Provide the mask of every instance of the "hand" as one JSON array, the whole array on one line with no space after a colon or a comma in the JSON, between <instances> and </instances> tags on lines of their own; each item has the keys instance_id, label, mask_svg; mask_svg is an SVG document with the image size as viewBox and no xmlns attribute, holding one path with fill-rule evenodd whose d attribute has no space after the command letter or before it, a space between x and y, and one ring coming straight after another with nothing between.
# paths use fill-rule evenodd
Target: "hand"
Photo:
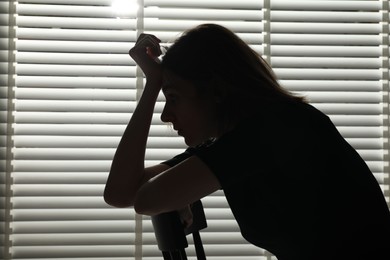
<instances>
[{"instance_id":1,"label":"hand","mask_svg":"<svg viewBox=\"0 0 390 260\"><path fill-rule=\"evenodd\" d=\"M193 221L193 216L190 205L188 205L188 206L178 211L180 218L181 221L185 229L192 225Z\"/></svg>"},{"instance_id":2,"label":"hand","mask_svg":"<svg viewBox=\"0 0 390 260\"><path fill-rule=\"evenodd\" d=\"M134 47L129 50L129 54L140 67L145 75L147 79L158 80L162 80L161 66L158 58L161 54L161 51L159 43L162 41L155 36L150 34L144 34L142 33L139 37Z\"/></svg>"}]
</instances>

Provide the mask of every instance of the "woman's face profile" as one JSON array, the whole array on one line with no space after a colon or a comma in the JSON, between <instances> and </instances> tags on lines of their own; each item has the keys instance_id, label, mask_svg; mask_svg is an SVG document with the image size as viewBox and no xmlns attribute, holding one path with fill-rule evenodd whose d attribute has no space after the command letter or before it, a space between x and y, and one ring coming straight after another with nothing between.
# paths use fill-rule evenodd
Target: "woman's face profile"
<instances>
[{"instance_id":1,"label":"woman's face profile","mask_svg":"<svg viewBox=\"0 0 390 260\"><path fill-rule=\"evenodd\" d=\"M216 137L217 130L216 109L216 105L213 97L199 97L196 87L192 82L179 77L169 70L164 70L163 79L162 91L165 97L166 101L161 117L161 121L171 123L173 127L178 133L178 135L183 136L187 145L190 146L195 146L203 142L212 137Z\"/></svg>"}]
</instances>

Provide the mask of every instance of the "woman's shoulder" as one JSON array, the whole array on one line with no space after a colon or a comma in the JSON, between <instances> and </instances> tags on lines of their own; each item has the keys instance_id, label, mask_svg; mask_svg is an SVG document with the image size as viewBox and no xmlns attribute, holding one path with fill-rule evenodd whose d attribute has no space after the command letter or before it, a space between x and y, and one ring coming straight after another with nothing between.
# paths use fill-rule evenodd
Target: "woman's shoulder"
<instances>
[{"instance_id":1,"label":"woman's shoulder","mask_svg":"<svg viewBox=\"0 0 390 260\"><path fill-rule=\"evenodd\" d=\"M330 121L328 116L316 107L309 103L299 101L291 100L279 100L281 101L270 102L260 105L255 109L251 115L245 118L238 124L242 127L249 127L255 125L268 127L275 126L291 126L319 124L328 124Z\"/></svg>"},{"instance_id":2,"label":"woman's shoulder","mask_svg":"<svg viewBox=\"0 0 390 260\"><path fill-rule=\"evenodd\" d=\"M274 113L281 115L283 114L287 116L293 115L296 116L302 115L303 116L309 116L322 117L326 117L326 115L320 110L310 103L298 101L293 101L287 100L289 101L281 101L270 104L267 112Z\"/></svg>"}]
</instances>

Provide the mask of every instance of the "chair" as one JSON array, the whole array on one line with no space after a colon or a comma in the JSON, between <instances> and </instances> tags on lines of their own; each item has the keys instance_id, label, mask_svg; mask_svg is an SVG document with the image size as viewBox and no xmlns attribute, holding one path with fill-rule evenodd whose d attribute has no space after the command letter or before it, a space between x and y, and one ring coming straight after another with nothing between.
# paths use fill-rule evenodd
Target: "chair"
<instances>
[{"instance_id":1,"label":"chair","mask_svg":"<svg viewBox=\"0 0 390 260\"><path fill-rule=\"evenodd\" d=\"M164 260L187 260L185 248L187 248L188 244L186 236L192 233L196 255L198 260L206 260L203 246L200 235L199 230L206 228L207 224L202 204L200 200L192 204L191 208L193 216L193 224L187 228L183 228L179 215L176 211L159 214L151 217L151 218L155 233L158 247L162 253Z\"/></svg>"}]
</instances>

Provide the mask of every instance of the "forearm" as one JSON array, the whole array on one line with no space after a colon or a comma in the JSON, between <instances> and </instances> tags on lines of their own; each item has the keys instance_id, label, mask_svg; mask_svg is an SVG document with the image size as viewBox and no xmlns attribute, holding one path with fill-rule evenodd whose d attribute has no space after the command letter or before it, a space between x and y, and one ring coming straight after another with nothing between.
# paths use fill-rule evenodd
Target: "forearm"
<instances>
[{"instance_id":1,"label":"forearm","mask_svg":"<svg viewBox=\"0 0 390 260\"><path fill-rule=\"evenodd\" d=\"M132 206L136 192L140 186L144 181L144 165L146 145L155 104L157 98L160 90L159 82L147 82L138 104L127 126L118 146L113 159L109 175L106 184L104 195L106 202L111 205L118 207Z\"/></svg>"}]
</instances>

